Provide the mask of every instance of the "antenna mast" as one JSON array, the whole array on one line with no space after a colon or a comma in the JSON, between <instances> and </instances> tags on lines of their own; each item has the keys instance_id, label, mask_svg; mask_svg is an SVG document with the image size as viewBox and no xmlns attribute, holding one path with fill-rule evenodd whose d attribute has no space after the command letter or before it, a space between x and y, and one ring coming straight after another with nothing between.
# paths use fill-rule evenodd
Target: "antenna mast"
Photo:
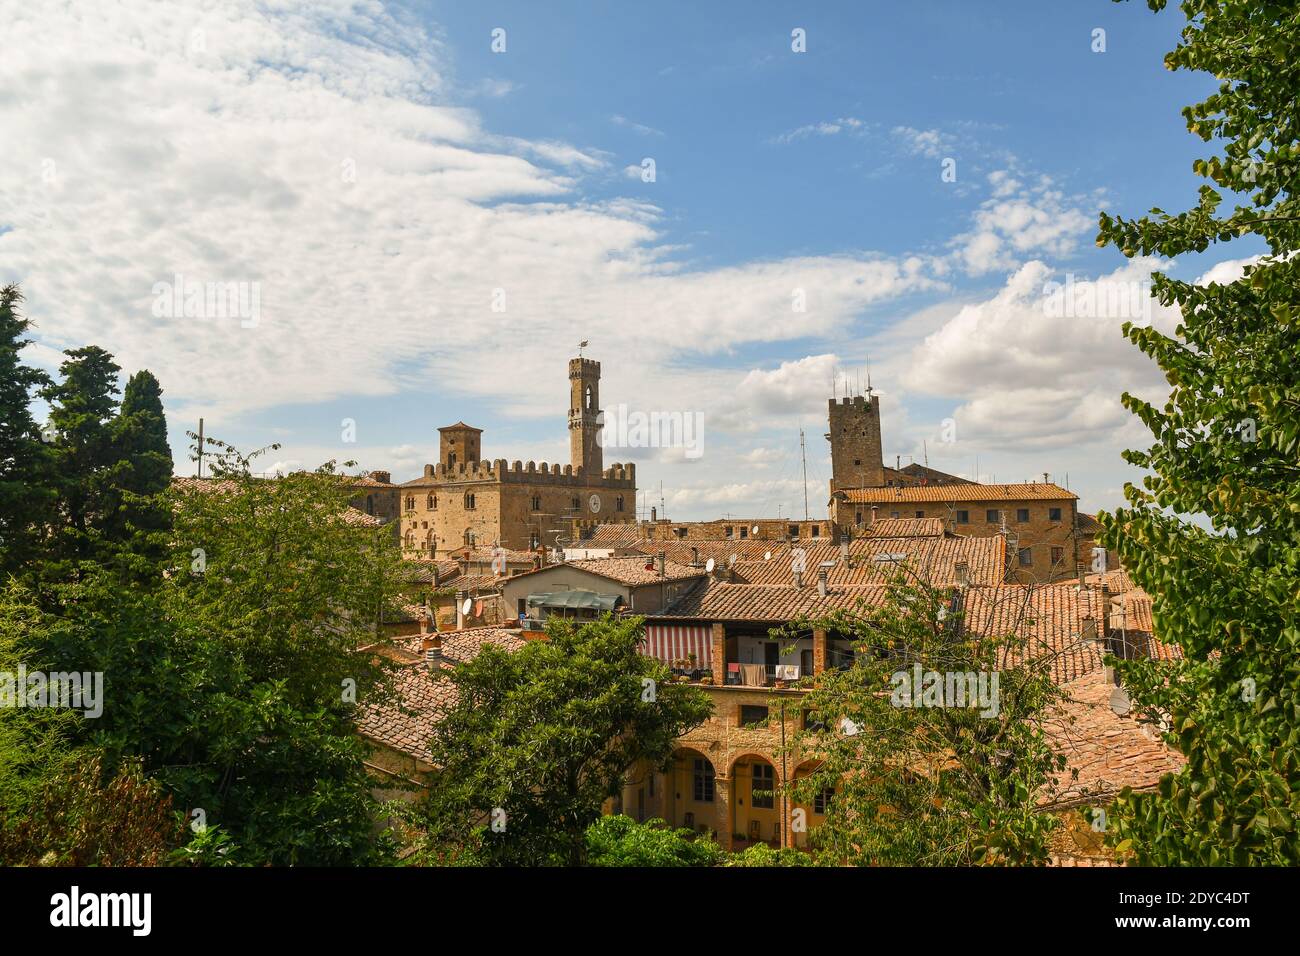
<instances>
[{"instance_id":1,"label":"antenna mast","mask_svg":"<svg viewBox=\"0 0 1300 956\"><path fill-rule=\"evenodd\" d=\"M806 446L804 430L800 427L800 438L803 478L803 490L805 510L805 521L809 520L807 485L806 450Z\"/></svg>"},{"instance_id":2,"label":"antenna mast","mask_svg":"<svg viewBox=\"0 0 1300 956\"><path fill-rule=\"evenodd\" d=\"M203 475L204 432L204 419L200 417L197 442L197 477L202 479Z\"/></svg>"}]
</instances>

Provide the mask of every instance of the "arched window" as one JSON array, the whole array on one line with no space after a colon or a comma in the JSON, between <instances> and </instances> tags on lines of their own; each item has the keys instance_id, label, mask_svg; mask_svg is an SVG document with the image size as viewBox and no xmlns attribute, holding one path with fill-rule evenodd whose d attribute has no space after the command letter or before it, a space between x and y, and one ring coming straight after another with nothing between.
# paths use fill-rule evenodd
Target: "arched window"
<instances>
[{"instance_id":1,"label":"arched window","mask_svg":"<svg viewBox=\"0 0 1300 956\"><path fill-rule=\"evenodd\" d=\"M533 495L531 501L531 510L536 511L541 511L541 495Z\"/></svg>"},{"instance_id":2,"label":"arched window","mask_svg":"<svg viewBox=\"0 0 1300 956\"><path fill-rule=\"evenodd\" d=\"M624 497L620 495L616 497L616 505L615 510L618 512L622 512L624 509Z\"/></svg>"},{"instance_id":3,"label":"arched window","mask_svg":"<svg viewBox=\"0 0 1300 956\"><path fill-rule=\"evenodd\" d=\"M577 495L572 498L572 502L571 506L573 511L580 511L581 507L580 499Z\"/></svg>"},{"instance_id":4,"label":"arched window","mask_svg":"<svg viewBox=\"0 0 1300 956\"><path fill-rule=\"evenodd\" d=\"M449 468L454 467L456 463L457 457L456 453L452 452L448 454L447 464Z\"/></svg>"},{"instance_id":5,"label":"arched window","mask_svg":"<svg viewBox=\"0 0 1300 956\"><path fill-rule=\"evenodd\" d=\"M414 530L408 530L405 536L405 547L409 550L414 548Z\"/></svg>"},{"instance_id":6,"label":"arched window","mask_svg":"<svg viewBox=\"0 0 1300 956\"><path fill-rule=\"evenodd\" d=\"M430 493L427 497L427 509L432 510L436 508L436 497Z\"/></svg>"},{"instance_id":7,"label":"arched window","mask_svg":"<svg viewBox=\"0 0 1300 956\"><path fill-rule=\"evenodd\" d=\"M464 497L464 506L466 510L475 510L476 506L475 497L474 493L466 493Z\"/></svg>"},{"instance_id":8,"label":"arched window","mask_svg":"<svg viewBox=\"0 0 1300 956\"><path fill-rule=\"evenodd\" d=\"M590 411L593 409L594 399L594 391L591 385L587 385L585 389L585 406L586 410Z\"/></svg>"},{"instance_id":9,"label":"arched window","mask_svg":"<svg viewBox=\"0 0 1300 956\"><path fill-rule=\"evenodd\" d=\"M540 538L538 532L535 531L530 534L529 545L530 550L536 550L540 545Z\"/></svg>"},{"instance_id":10,"label":"arched window","mask_svg":"<svg viewBox=\"0 0 1300 956\"><path fill-rule=\"evenodd\" d=\"M414 496L408 496L406 500L406 511L413 511L415 507L415 501Z\"/></svg>"},{"instance_id":11,"label":"arched window","mask_svg":"<svg viewBox=\"0 0 1300 956\"><path fill-rule=\"evenodd\" d=\"M464 533L464 544L472 548L475 544L475 535L472 529L466 529Z\"/></svg>"}]
</instances>

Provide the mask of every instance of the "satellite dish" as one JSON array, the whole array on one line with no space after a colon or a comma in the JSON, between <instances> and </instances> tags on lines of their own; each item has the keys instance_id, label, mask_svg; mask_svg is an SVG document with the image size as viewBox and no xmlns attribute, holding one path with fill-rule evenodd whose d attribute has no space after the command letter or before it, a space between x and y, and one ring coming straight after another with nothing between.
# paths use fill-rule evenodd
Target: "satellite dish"
<instances>
[{"instance_id":1,"label":"satellite dish","mask_svg":"<svg viewBox=\"0 0 1300 956\"><path fill-rule=\"evenodd\" d=\"M752 528L752 533L756 535L760 533L760 529L758 525L754 525Z\"/></svg>"},{"instance_id":2,"label":"satellite dish","mask_svg":"<svg viewBox=\"0 0 1300 956\"><path fill-rule=\"evenodd\" d=\"M770 550L765 552L764 559L766 561L772 559L772 554Z\"/></svg>"},{"instance_id":3,"label":"satellite dish","mask_svg":"<svg viewBox=\"0 0 1300 956\"><path fill-rule=\"evenodd\" d=\"M472 600L470 598L466 598L462 605L462 613L466 615L470 614L473 604Z\"/></svg>"},{"instance_id":4,"label":"satellite dish","mask_svg":"<svg viewBox=\"0 0 1300 956\"><path fill-rule=\"evenodd\" d=\"M1131 708L1131 703L1128 694L1122 686L1115 688L1110 697L1109 703L1113 712L1120 716L1124 716L1128 714Z\"/></svg>"},{"instance_id":5,"label":"satellite dish","mask_svg":"<svg viewBox=\"0 0 1300 956\"><path fill-rule=\"evenodd\" d=\"M738 553L732 553L728 559L728 563L729 567L734 566L738 559Z\"/></svg>"},{"instance_id":6,"label":"satellite dish","mask_svg":"<svg viewBox=\"0 0 1300 956\"><path fill-rule=\"evenodd\" d=\"M709 558L706 563L705 568L706 572L711 573L714 571L715 566L715 562L713 558Z\"/></svg>"}]
</instances>

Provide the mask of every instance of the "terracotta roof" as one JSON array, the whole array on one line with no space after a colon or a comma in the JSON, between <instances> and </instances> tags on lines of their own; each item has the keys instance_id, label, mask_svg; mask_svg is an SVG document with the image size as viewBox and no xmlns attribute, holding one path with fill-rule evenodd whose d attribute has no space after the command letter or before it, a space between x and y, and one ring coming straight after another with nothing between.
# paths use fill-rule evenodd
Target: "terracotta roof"
<instances>
[{"instance_id":1,"label":"terracotta roof","mask_svg":"<svg viewBox=\"0 0 1300 956\"><path fill-rule=\"evenodd\" d=\"M432 559L425 557L405 559L404 565L407 570L408 580L417 583L432 583L435 569L438 573L439 585L451 582L461 574L460 563L450 559Z\"/></svg>"},{"instance_id":2,"label":"terracotta roof","mask_svg":"<svg viewBox=\"0 0 1300 956\"><path fill-rule=\"evenodd\" d=\"M958 584L956 566L964 562L967 566L967 582L972 585L997 585L1005 580L1005 542L1001 534L987 537L933 537L856 539L850 546L851 566L844 561L838 546L826 545L805 548L806 568L803 577L805 583L817 584L819 565L826 561L835 563L828 571L828 585L833 586L864 586L884 584L901 571L914 574L925 582L935 586ZM756 585L793 585L790 549L782 546L770 560L739 560L732 566L738 583Z\"/></svg>"},{"instance_id":3,"label":"terracotta roof","mask_svg":"<svg viewBox=\"0 0 1300 956\"><path fill-rule=\"evenodd\" d=\"M1118 716L1109 704L1116 687L1105 679L1104 671L1096 670L1065 684L1066 699L1049 719L1046 728L1055 750L1066 757L1067 767L1057 780L1060 790L1050 802L1053 807L1107 801L1126 786L1141 790L1153 788L1165 774L1179 771L1185 762L1183 757L1164 743L1154 729L1131 718Z\"/></svg>"},{"instance_id":4,"label":"terracotta roof","mask_svg":"<svg viewBox=\"0 0 1300 956\"><path fill-rule=\"evenodd\" d=\"M343 514L344 520L349 524L361 527L378 527L384 524L383 520L375 516L367 514L359 509L350 506Z\"/></svg>"},{"instance_id":5,"label":"terracotta roof","mask_svg":"<svg viewBox=\"0 0 1300 956\"><path fill-rule=\"evenodd\" d=\"M398 650L412 659L393 678L396 702L370 703L362 709L358 722L358 731L364 737L427 762L430 758L428 747L435 723L447 710L455 705L458 695L450 680L434 680L420 654L421 637L417 635L394 643ZM471 660L489 643L512 652L526 643L516 632L496 627L484 627L441 633L444 661L453 664Z\"/></svg>"},{"instance_id":6,"label":"terracotta roof","mask_svg":"<svg viewBox=\"0 0 1300 956\"><path fill-rule=\"evenodd\" d=\"M1096 633L1100 637L1104 629L1100 594L1096 591L1068 585L1008 586L968 589L963 608L963 626L966 631L988 637L1002 637L1014 634L1024 639L1023 648L1009 650L1006 666L1015 666L1026 660L1041 659L1049 663L1054 681L1062 684L1101 669L1104 647L1099 641L1084 638L1084 619L1091 617L1096 624Z\"/></svg>"},{"instance_id":7,"label":"terracotta roof","mask_svg":"<svg viewBox=\"0 0 1300 956\"><path fill-rule=\"evenodd\" d=\"M879 518L865 531L866 537L873 538L904 537L937 537L945 535L945 522L940 518Z\"/></svg>"},{"instance_id":8,"label":"terracotta roof","mask_svg":"<svg viewBox=\"0 0 1300 956\"><path fill-rule=\"evenodd\" d=\"M518 579L558 567L570 567L579 569L619 583L626 586L635 586L702 577L706 574L703 568L695 568L665 560L664 575L660 576L657 569L647 569L647 565L654 563L654 557L634 555L629 557L617 557L573 560L513 576Z\"/></svg>"},{"instance_id":9,"label":"terracotta roof","mask_svg":"<svg viewBox=\"0 0 1300 956\"><path fill-rule=\"evenodd\" d=\"M641 533L639 528L636 524L626 523L606 523L596 526L592 531L591 537L580 540L574 543L571 547L616 548L635 548L641 541Z\"/></svg>"},{"instance_id":10,"label":"terracotta roof","mask_svg":"<svg viewBox=\"0 0 1300 956\"><path fill-rule=\"evenodd\" d=\"M482 433L482 429L467 425L463 420L448 426L443 426L438 429L440 431L459 429L464 429Z\"/></svg>"},{"instance_id":11,"label":"terracotta roof","mask_svg":"<svg viewBox=\"0 0 1300 956\"><path fill-rule=\"evenodd\" d=\"M1078 512L1078 529L1081 533L1093 535L1099 534L1102 529L1100 523L1094 515Z\"/></svg>"},{"instance_id":12,"label":"terracotta roof","mask_svg":"<svg viewBox=\"0 0 1300 956\"><path fill-rule=\"evenodd\" d=\"M493 559L493 548L479 548L461 547L448 552L448 558L467 563L475 563L490 564ZM508 564L532 564L537 555L534 551L505 549L505 557Z\"/></svg>"},{"instance_id":13,"label":"terracotta roof","mask_svg":"<svg viewBox=\"0 0 1300 956\"><path fill-rule=\"evenodd\" d=\"M667 560L687 565L697 558L702 563L712 558L719 564L725 564L733 553L743 558L762 559L766 552L771 551L774 555L788 551L788 545L781 540L743 539L708 539L661 541L641 541L637 547L646 554L656 554L660 551L664 552Z\"/></svg>"},{"instance_id":14,"label":"terracotta roof","mask_svg":"<svg viewBox=\"0 0 1300 956\"><path fill-rule=\"evenodd\" d=\"M884 599L887 589L883 587L843 587L829 589L825 598L820 597L816 585L799 588L772 586L737 585L711 580L695 588L664 611L651 617L682 618L725 621L746 621L783 623L802 615L815 615L837 610L850 610L864 603L868 606L879 605Z\"/></svg>"},{"instance_id":15,"label":"terracotta roof","mask_svg":"<svg viewBox=\"0 0 1300 956\"><path fill-rule=\"evenodd\" d=\"M849 489L841 492L847 501L855 503L924 502L956 503L967 502L1035 500L1077 500L1077 495L1052 483L986 484L967 483L942 486L935 485Z\"/></svg>"}]
</instances>

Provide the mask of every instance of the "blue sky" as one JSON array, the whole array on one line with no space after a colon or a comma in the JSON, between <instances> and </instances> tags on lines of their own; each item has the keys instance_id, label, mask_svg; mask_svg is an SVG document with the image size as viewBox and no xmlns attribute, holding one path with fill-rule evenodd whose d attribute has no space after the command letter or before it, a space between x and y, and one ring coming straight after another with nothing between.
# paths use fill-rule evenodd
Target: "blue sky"
<instances>
[{"instance_id":1,"label":"blue sky","mask_svg":"<svg viewBox=\"0 0 1300 956\"><path fill-rule=\"evenodd\" d=\"M1187 133L1178 110L1211 90L1209 78L1164 70L1181 17L1103 0L821 4L325 3L269 6L249 0L158 6L129 0L105 9L51 5L11 10L11 44L0 71L0 123L14 135L0 180L0 280L22 282L37 330L28 361L54 368L60 350L94 342L116 353L127 372L149 366L163 383L179 473L190 473L184 431L204 415L208 432L247 448L282 443L263 463L283 469L348 458L406 480L436 456L437 426L463 419L484 428L484 456L567 462L565 363L583 337L604 367L603 404L703 416L703 450L607 449L606 460L636 460L641 486L679 518L802 512L798 429L807 431L811 510L823 514L828 467L824 408L836 380L871 378L884 403L885 453L988 481L1067 476L1088 510L1114 506L1132 472L1118 456L1145 436L1117 402L1124 388L1158 399L1163 379L1121 336L1115 314L1050 315L1042 305L1050 281L1138 285L1154 267L1187 279L1231 278L1256 248L1237 243L1189 261L1132 263L1093 244L1098 209L1128 215L1189 206L1199 183L1189 165L1208 148ZM256 320L160 310L157 288L179 274L203 284L234 282L258 293ZM1157 306L1142 318L1170 330L1178 318ZM806 31L806 53L791 50L793 29ZM505 30L505 52L492 52L495 29Z\"/></svg>"}]
</instances>

